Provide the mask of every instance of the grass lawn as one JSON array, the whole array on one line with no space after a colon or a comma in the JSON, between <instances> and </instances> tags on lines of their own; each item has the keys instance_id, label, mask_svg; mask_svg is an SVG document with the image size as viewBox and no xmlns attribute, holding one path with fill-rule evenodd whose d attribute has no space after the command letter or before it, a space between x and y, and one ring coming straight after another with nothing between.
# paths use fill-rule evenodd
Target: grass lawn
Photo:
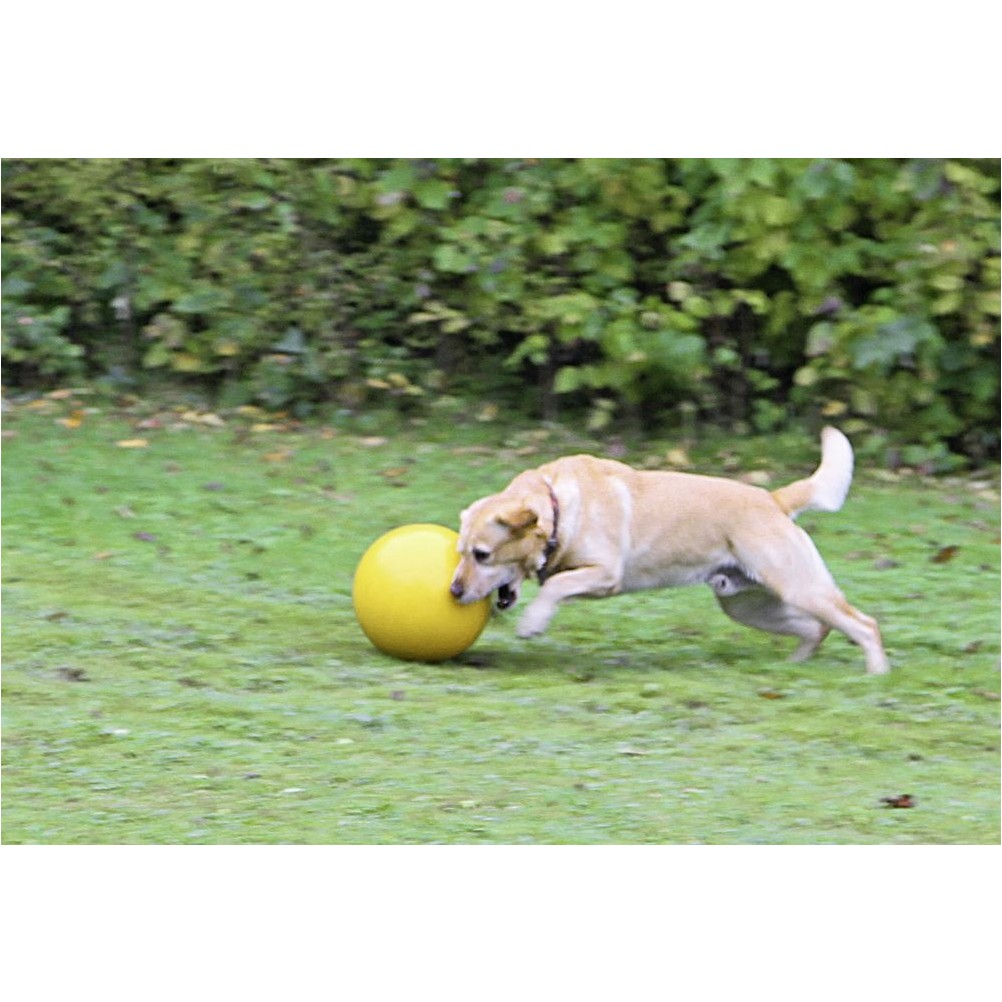
<instances>
[{"instance_id":1,"label":"grass lawn","mask_svg":"<svg viewBox=\"0 0 1002 1002\"><path fill-rule=\"evenodd\" d=\"M741 628L719 613L708 588L651 593L563 607L545 638L521 642L513 632L519 609L493 619L473 649L452 663L425 665L395 661L374 651L355 623L350 596L353 568L370 542L393 525L426 520L456 527L461 506L504 485L517 472L566 452L605 448L571 432L466 421L294 427L262 414L217 415L59 394L11 407L5 418L3 460L3 839L4 843L995 843L999 841L999 504L996 472L943 480L860 471L843 512L803 519L851 602L879 620L893 668L888 677L865 676L861 652L834 633L811 662L788 663L793 641ZM807 436L692 447L693 468L712 474L753 470L774 486L814 468L819 443ZM647 441L624 445L628 462L662 461L677 443ZM908 809L884 802L910 795Z\"/></svg>"}]
</instances>

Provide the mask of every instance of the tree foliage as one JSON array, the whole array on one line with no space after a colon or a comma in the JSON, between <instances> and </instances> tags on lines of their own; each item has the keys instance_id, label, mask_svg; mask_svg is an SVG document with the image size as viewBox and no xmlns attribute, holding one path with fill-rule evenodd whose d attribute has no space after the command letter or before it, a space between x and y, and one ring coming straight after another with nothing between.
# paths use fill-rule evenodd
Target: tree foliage
<instances>
[{"instance_id":1,"label":"tree foliage","mask_svg":"<svg viewBox=\"0 0 1002 1002\"><path fill-rule=\"evenodd\" d=\"M869 437L945 456L948 449L982 459L998 450L999 166L998 160L463 160L148 160L5 160L3 191L5 380L17 384L101 376L125 382L159 371L211 387L227 403L251 402L302 409L326 400L353 408L385 395L409 405L445 393L476 395L554 415L583 413L594 429L622 414L652 423L715 420L768 433L793 415L816 415Z\"/></svg>"}]
</instances>

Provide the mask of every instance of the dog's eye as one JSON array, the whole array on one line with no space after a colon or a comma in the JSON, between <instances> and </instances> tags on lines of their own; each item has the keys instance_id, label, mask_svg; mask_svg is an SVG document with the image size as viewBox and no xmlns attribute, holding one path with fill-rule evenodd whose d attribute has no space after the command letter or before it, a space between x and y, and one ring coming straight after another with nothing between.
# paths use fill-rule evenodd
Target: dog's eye
<instances>
[{"instance_id":1,"label":"dog's eye","mask_svg":"<svg viewBox=\"0 0 1002 1002\"><path fill-rule=\"evenodd\" d=\"M475 548L472 552L473 557L477 563L482 564L488 560L490 556L490 551L480 548Z\"/></svg>"}]
</instances>

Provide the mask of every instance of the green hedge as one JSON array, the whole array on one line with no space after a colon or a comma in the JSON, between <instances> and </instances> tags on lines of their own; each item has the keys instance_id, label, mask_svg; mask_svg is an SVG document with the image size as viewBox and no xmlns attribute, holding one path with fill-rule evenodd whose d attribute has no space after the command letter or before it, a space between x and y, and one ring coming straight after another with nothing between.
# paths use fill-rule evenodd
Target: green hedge
<instances>
[{"instance_id":1,"label":"green hedge","mask_svg":"<svg viewBox=\"0 0 1002 1002\"><path fill-rule=\"evenodd\" d=\"M947 461L948 450L981 459L997 453L999 406L999 160L135 160L5 160L3 180L3 350L7 385L33 385L100 376L128 383L158 370L201 383L228 404L254 401L302 410L325 400L353 409L385 396L414 407L447 394L475 396L549 416L585 414L593 429L624 415L656 423L715 421L766 433L806 414L837 422L871 442L911 446L914 454Z\"/></svg>"}]
</instances>

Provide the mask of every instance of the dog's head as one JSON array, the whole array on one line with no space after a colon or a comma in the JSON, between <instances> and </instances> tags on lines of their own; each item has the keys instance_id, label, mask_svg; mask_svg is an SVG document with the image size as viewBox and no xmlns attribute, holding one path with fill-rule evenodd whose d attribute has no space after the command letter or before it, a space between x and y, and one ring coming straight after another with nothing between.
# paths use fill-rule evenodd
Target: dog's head
<instances>
[{"instance_id":1,"label":"dog's head","mask_svg":"<svg viewBox=\"0 0 1002 1002\"><path fill-rule=\"evenodd\" d=\"M477 602L497 590L497 608L507 609L517 602L522 581L540 571L546 562L546 546L553 529L553 515L549 489L540 474L530 473L521 476L503 493L480 499L462 512L458 548L461 558L451 584L450 593L463 604Z\"/></svg>"}]
</instances>

